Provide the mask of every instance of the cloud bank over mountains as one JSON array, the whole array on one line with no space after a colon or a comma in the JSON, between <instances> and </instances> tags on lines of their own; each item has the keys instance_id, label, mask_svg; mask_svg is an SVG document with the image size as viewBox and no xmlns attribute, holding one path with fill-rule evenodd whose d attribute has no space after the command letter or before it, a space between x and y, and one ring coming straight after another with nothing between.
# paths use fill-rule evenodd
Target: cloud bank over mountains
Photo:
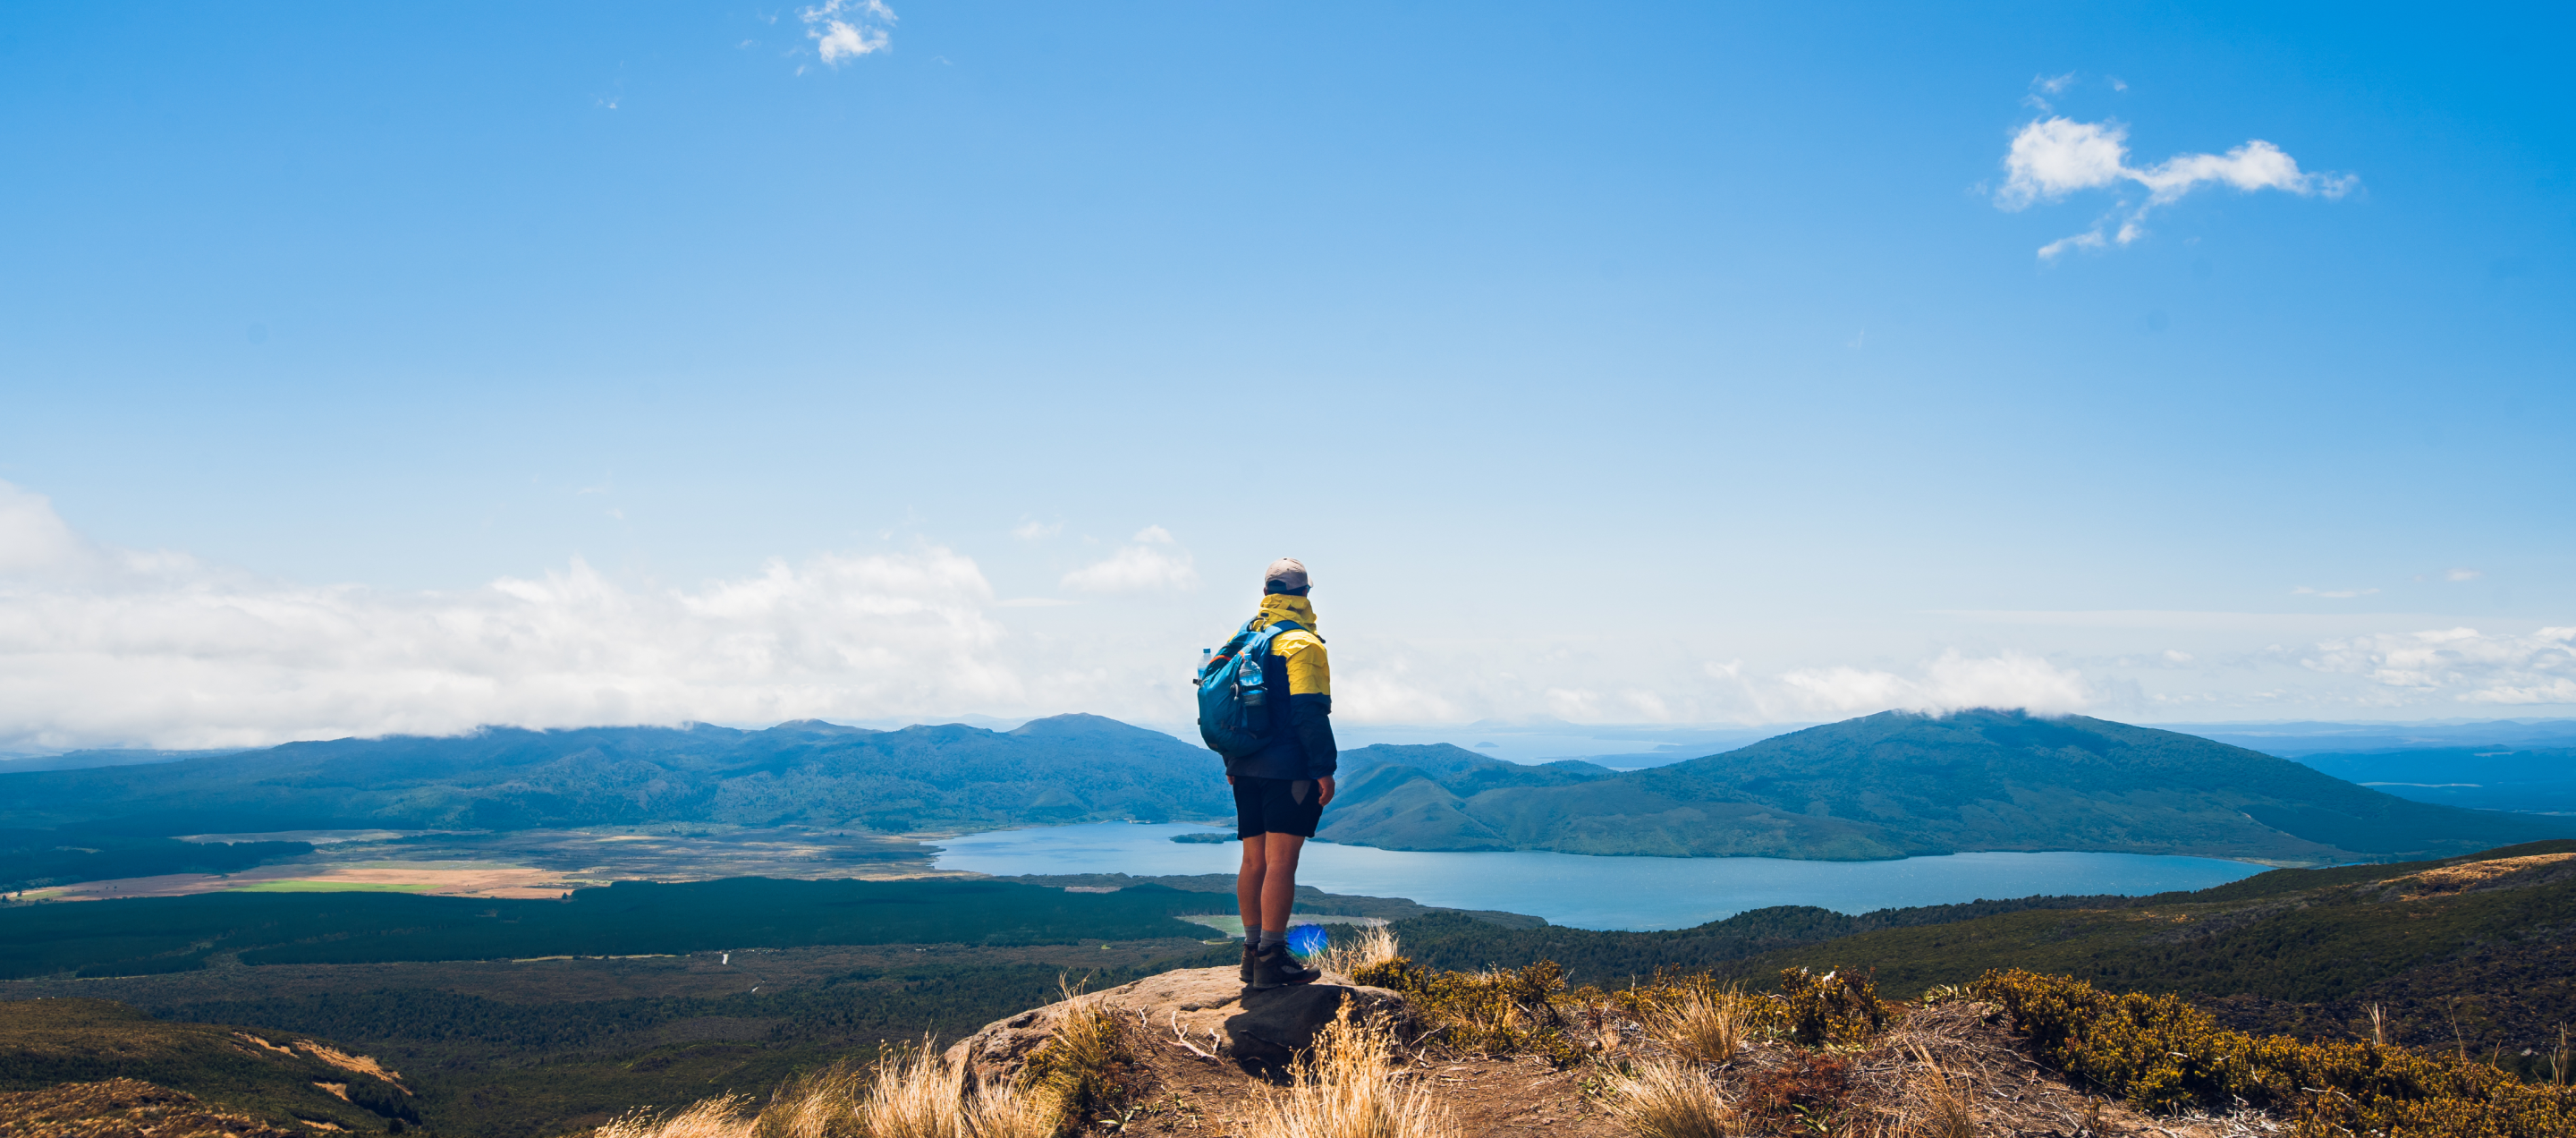
<instances>
[{"instance_id":1,"label":"cloud bank over mountains","mask_svg":"<svg viewBox=\"0 0 2576 1138\"><path fill-rule=\"evenodd\" d=\"M1067 594L1104 600L1037 599L1044 613L1071 614L1086 649L1068 658L1056 632L1025 625L1027 600L1001 600L975 559L933 544L898 553L772 560L745 576L681 588L624 583L576 559L560 570L453 592L397 591L263 579L177 553L124 550L86 539L39 495L0 482L0 719L0 751L124 745L210 747L387 733L448 734L491 723L542 727L697 720L756 725L803 717L855 720L1037 715L1082 710L1186 730L1192 703L1174 651L1155 635L1101 636L1122 614L1080 604L1159 604L1200 584L1188 549L1158 525L1060 581ZM2116 710L2126 679L2024 650L1939 650L1913 664L1803 666L1713 660L1620 670L1601 656L1546 643L1420 645L1364 634L1335 645L1337 712L1349 721L1430 723L1546 715L1592 723L1762 723L1839 718L1893 708L2025 707L2043 713ZM2339 685L2352 706L2437 706L2451 714L2576 701L2576 627L2488 635L2468 628L2334 638L2274 665ZM2201 668L2190 653L2166 652L2157 668Z\"/></svg>"}]
</instances>

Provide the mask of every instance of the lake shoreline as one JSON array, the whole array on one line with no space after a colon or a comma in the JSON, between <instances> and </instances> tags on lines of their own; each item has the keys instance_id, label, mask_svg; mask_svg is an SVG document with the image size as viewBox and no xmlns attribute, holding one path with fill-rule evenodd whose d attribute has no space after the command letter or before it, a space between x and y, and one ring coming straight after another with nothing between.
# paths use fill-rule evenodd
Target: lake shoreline
<instances>
[{"instance_id":1,"label":"lake shoreline","mask_svg":"<svg viewBox=\"0 0 2576 1138\"><path fill-rule=\"evenodd\" d=\"M1650 931L1695 927L1751 909L1806 904L1852 915L1884 909L2042 896L2139 896L2212 887L2276 867L2248 860L2089 851L1984 851L1865 861L1567 854L1544 851L1403 851L1319 841L1308 845L1299 882L1330 894L1405 899L1430 908L1531 915L1557 925L1602 930ZM1160 877L1232 873L1237 858L1223 843L1174 842L1173 835L1211 831L1198 823L1098 823L992 831L946 839L932 864L940 869L1023 879L1090 874Z\"/></svg>"}]
</instances>

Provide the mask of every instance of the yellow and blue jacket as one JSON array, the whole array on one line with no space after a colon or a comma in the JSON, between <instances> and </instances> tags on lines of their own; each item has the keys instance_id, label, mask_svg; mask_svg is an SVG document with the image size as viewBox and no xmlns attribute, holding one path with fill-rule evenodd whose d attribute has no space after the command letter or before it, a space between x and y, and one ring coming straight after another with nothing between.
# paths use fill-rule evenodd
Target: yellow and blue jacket
<instances>
[{"instance_id":1,"label":"yellow and blue jacket","mask_svg":"<svg viewBox=\"0 0 2576 1138\"><path fill-rule=\"evenodd\" d=\"M1255 616L1245 627L1255 631L1281 621L1291 621L1304 627L1273 636L1261 661L1264 685L1272 692L1288 692L1286 717L1274 717L1270 738L1259 752L1226 762L1228 775L1295 780L1329 777L1337 771L1337 749L1329 721L1331 706L1330 670L1325 642L1313 630L1317 622L1308 598L1281 594L1265 595Z\"/></svg>"}]
</instances>

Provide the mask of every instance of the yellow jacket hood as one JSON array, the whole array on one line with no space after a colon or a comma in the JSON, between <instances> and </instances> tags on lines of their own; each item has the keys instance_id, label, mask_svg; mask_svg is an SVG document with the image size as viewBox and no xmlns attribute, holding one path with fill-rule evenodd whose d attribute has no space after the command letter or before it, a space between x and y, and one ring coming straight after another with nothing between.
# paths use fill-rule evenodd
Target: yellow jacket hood
<instances>
[{"instance_id":1,"label":"yellow jacket hood","mask_svg":"<svg viewBox=\"0 0 2576 1138\"><path fill-rule=\"evenodd\" d=\"M1257 630L1283 620L1293 621L1312 631L1317 627L1315 614L1308 598L1284 594L1267 594L1262 599L1252 627Z\"/></svg>"}]
</instances>

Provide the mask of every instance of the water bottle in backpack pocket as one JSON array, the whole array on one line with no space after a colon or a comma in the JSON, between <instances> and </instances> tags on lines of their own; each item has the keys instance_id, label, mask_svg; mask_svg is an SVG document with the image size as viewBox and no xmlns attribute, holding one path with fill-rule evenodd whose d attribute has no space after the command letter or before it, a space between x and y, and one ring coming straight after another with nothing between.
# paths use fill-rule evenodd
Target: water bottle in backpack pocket
<instances>
[{"instance_id":1,"label":"water bottle in backpack pocket","mask_svg":"<svg viewBox=\"0 0 2576 1138\"><path fill-rule=\"evenodd\" d=\"M1262 663L1272 639L1281 632L1302 628L1298 623L1282 621L1260 630L1243 632L1214 654L1214 662L1198 677L1199 723L1205 745L1228 759L1239 758L1258 752L1271 736L1275 709L1285 709L1286 693L1269 691Z\"/></svg>"}]
</instances>

